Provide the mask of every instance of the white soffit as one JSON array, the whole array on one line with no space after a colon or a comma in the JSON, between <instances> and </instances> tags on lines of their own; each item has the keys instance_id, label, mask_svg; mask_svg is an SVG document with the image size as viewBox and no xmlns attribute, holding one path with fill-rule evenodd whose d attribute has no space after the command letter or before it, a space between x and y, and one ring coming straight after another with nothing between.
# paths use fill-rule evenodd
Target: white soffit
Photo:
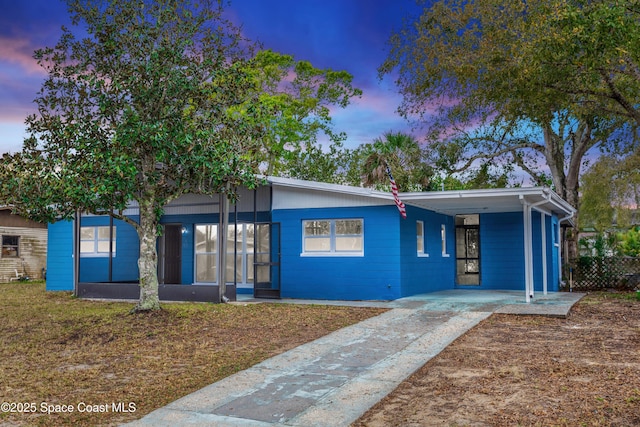
<instances>
[{"instance_id":1,"label":"white soffit","mask_svg":"<svg viewBox=\"0 0 640 427\"><path fill-rule=\"evenodd\" d=\"M407 204L450 215L473 213L490 213L521 212L525 203L529 205L536 204L536 209L548 213L553 213L563 217L576 212L571 206L549 189L538 187L524 188L454 191L406 193L400 195L401 199Z\"/></svg>"}]
</instances>

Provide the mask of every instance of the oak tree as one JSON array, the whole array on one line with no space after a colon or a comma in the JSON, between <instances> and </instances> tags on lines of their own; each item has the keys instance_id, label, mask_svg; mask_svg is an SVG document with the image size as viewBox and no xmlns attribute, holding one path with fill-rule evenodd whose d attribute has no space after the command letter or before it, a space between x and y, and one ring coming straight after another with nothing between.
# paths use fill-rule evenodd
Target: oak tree
<instances>
[{"instance_id":1,"label":"oak tree","mask_svg":"<svg viewBox=\"0 0 640 427\"><path fill-rule=\"evenodd\" d=\"M579 207L579 176L586 154L598 147L611 142L611 138L634 114L624 104L639 94L637 81L630 87L624 85L636 73L638 37L636 8L631 0L615 2L615 13L605 13L609 1L583 2L577 0L533 1L484 0L480 2L457 0L440 0L426 6L422 15L391 36L391 53L379 70L383 74L398 72L397 83L403 96L399 111L406 117L428 125L439 167L461 170L489 161L495 166L506 164L516 165L538 184L552 184L556 192L575 207ZM616 28L615 37L607 31Z\"/></svg>"},{"instance_id":2,"label":"oak tree","mask_svg":"<svg viewBox=\"0 0 640 427\"><path fill-rule=\"evenodd\" d=\"M282 114L295 114L298 122L315 113L324 115L327 102L347 103L352 90L349 75L317 70L307 63L294 64L290 57L271 53L256 53L258 47L243 38L240 29L224 17L222 2L211 0L66 0L73 22L79 29L77 33L65 28L56 46L36 51L35 58L48 74L35 101L39 111L26 119L29 136L21 153L4 159L2 190L4 200L31 217L49 221L70 218L78 211L111 215L127 222L136 229L140 244L139 267L140 297L136 311L159 309L156 240L160 232L160 219L167 204L185 193L222 194L233 200L237 186L253 187L258 181L257 174L266 152L276 158L283 148L272 144L281 132L277 124L285 123L283 132L302 140L312 134L293 127L292 120L278 120ZM279 81L292 66L301 77L300 87L323 88L323 101L316 101L310 93L301 98L294 92L278 95ZM140 211L137 217L125 216L125 209L133 203ZM316 105L297 109L298 101Z\"/></svg>"}]
</instances>

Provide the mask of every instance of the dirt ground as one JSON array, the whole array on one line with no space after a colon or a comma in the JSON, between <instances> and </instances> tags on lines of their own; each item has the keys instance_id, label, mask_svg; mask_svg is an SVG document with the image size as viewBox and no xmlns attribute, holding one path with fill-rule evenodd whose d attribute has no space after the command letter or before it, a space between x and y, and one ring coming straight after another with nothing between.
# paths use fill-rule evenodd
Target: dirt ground
<instances>
[{"instance_id":1,"label":"dirt ground","mask_svg":"<svg viewBox=\"0 0 640 427\"><path fill-rule=\"evenodd\" d=\"M572 310L567 319L506 315L494 315L461 337L404 382L393 392L367 412L354 426L576 426L640 426L640 302L628 295L600 293L586 296Z\"/></svg>"}]
</instances>

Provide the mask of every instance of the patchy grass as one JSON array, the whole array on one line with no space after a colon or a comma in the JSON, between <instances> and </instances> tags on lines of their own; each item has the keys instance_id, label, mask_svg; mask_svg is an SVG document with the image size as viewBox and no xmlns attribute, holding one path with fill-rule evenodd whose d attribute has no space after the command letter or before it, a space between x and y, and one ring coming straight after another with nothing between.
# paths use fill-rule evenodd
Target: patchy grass
<instances>
[{"instance_id":1,"label":"patchy grass","mask_svg":"<svg viewBox=\"0 0 640 427\"><path fill-rule=\"evenodd\" d=\"M401 384L390 394L368 411L352 427L424 426L640 426L640 304L633 293L598 292L588 295L573 307L567 319L497 314L493 315L460 337Z\"/></svg>"},{"instance_id":2,"label":"patchy grass","mask_svg":"<svg viewBox=\"0 0 640 427\"><path fill-rule=\"evenodd\" d=\"M133 303L76 300L67 292L46 293L44 283L20 283L0 284L0 402L14 403L7 409L4 403L0 417L0 424L48 426L81 425L115 425L138 418L178 398L268 358L343 327L381 313L382 309L264 303L243 305L187 303L165 304L159 313L130 314Z\"/></svg>"}]
</instances>

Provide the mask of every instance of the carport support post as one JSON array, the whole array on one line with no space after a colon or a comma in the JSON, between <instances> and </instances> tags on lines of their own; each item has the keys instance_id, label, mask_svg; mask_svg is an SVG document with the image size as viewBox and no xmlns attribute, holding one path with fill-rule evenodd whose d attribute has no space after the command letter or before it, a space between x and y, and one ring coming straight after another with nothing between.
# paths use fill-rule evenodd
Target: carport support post
<instances>
[{"instance_id":1,"label":"carport support post","mask_svg":"<svg viewBox=\"0 0 640 427\"><path fill-rule=\"evenodd\" d=\"M525 270L525 287L526 291L525 300L528 304L534 293L533 262L532 212L533 208L543 204L551 200L551 195L548 193L546 199L530 204L525 199L524 195L519 196L521 202L523 206L524 238ZM544 213L541 212L542 217L544 223ZM543 255L545 243L543 238ZM542 228L544 234L544 225Z\"/></svg>"},{"instance_id":2,"label":"carport support post","mask_svg":"<svg viewBox=\"0 0 640 427\"><path fill-rule=\"evenodd\" d=\"M525 302L529 303L532 295L530 291L531 289L532 257L531 250L531 212L530 205L523 199L521 199L523 206L524 246L525 278Z\"/></svg>"},{"instance_id":3,"label":"carport support post","mask_svg":"<svg viewBox=\"0 0 640 427\"><path fill-rule=\"evenodd\" d=\"M73 223L73 248L72 252L73 262L73 294L76 298L78 295L79 280L80 270L80 251L81 229L81 212L76 210L75 217Z\"/></svg>"},{"instance_id":4,"label":"carport support post","mask_svg":"<svg viewBox=\"0 0 640 427\"><path fill-rule=\"evenodd\" d=\"M226 291L226 267L227 245L227 226L228 222L229 200L225 191L220 191L219 198L219 218L218 241L218 259L217 278L219 293L218 303L227 302Z\"/></svg>"}]
</instances>

